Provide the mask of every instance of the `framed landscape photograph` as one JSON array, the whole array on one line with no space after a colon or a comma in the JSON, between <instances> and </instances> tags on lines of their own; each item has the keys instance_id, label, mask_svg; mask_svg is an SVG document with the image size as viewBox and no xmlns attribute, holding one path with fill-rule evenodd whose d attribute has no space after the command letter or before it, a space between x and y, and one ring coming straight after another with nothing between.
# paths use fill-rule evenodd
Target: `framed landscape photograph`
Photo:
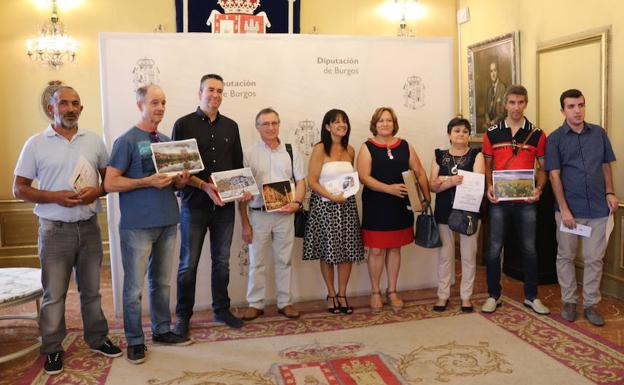
<instances>
[{"instance_id":1,"label":"framed landscape photograph","mask_svg":"<svg viewBox=\"0 0 624 385\"><path fill-rule=\"evenodd\" d=\"M217 187L219 195L223 202L227 203L242 197L245 192L249 192L253 195L258 195L259 191L254 177L250 168L237 169L217 172L213 172L211 175L213 182Z\"/></svg>"},{"instance_id":2,"label":"framed landscape photograph","mask_svg":"<svg viewBox=\"0 0 624 385\"><path fill-rule=\"evenodd\" d=\"M535 185L535 169L521 169L519 170L496 170L492 172L493 185L494 195L501 201L526 199L532 197Z\"/></svg>"},{"instance_id":3,"label":"framed landscape photograph","mask_svg":"<svg viewBox=\"0 0 624 385\"><path fill-rule=\"evenodd\" d=\"M507 87L512 84L520 84L519 47L519 32L513 32L468 46L468 76L470 120L475 134L474 138L480 141L487 129L503 117L503 96Z\"/></svg>"},{"instance_id":4,"label":"framed landscape photograph","mask_svg":"<svg viewBox=\"0 0 624 385\"><path fill-rule=\"evenodd\" d=\"M281 181L264 184L262 187L262 194L267 212L277 211L284 206L294 201L294 187L291 181L285 180L286 181Z\"/></svg>"},{"instance_id":5,"label":"framed landscape photograph","mask_svg":"<svg viewBox=\"0 0 624 385\"><path fill-rule=\"evenodd\" d=\"M178 174L187 169L192 175L201 171L205 168L204 167L198 148L197 143L195 139L189 139L187 140L175 141L151 143L152 157L157 172L172 175Z\"/></svg>"}]
</instances>

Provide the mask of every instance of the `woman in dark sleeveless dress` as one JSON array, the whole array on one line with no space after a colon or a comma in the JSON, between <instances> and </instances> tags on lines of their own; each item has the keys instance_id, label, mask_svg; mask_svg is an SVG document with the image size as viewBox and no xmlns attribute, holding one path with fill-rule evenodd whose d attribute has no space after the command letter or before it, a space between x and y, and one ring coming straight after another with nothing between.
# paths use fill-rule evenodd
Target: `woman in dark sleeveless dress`
<instances>
[{"instance_id":1,"label":"woman in dark sleeveless dress","mask_svg":"<svg viewBox=\"0 0 624 385\"><path fill-rule=\"evenodd\" d=\"M363 144L358 154L357 169L364 188L362 195L363 214L362 227L362 238L364 246L369 248L368 265L371 284L371 293L370 306L373 311L380 311L383 306L380 285L380 280L385 265L388 285L386 294L388 302L393 310L398 311L403 307L403 302L396 293L397 282L401 258L400 250L401 246L412 243L414 234L413 221L413 213L408 206L407 190L402 178L402 172L412 169L416 174L426 199L430 202L430 197L426 173L413 147L403 140L395 136L399 128L396 115L391 108L381 107L374 112L370 124L370 129L374 136Z\"/></svg>"},{"instance_id":2,"label":"woman in dark sleeveless dress","mask_svg":"<svg viewBox=\"0 0 624 385\"><path fill-rule=\"evenodd\" d=\"M438 300L432 310L440 312L446 310L450 293L450 286L451 278L454 274L454 265L455 247L454 232L448 227L448 219L452 209L456 186L462 184L463 176L458 175L458 170L463 170L484 174L484 159L479 149L473 149L469 147L469 140L472 127L467 119L455 118L448 123L447 130L450 142L449 150L436 149L434 158L431 164L430 185L431 191L436 193L435 212L435 217L438 224L442 245L438 250ZM472 294L475 275L478 230L471 236L460 234L460 246L462 270L462 275L460 287L461 307L462 312L473 312L473 306L470 299Z\"/></svg>"}]
</instances>

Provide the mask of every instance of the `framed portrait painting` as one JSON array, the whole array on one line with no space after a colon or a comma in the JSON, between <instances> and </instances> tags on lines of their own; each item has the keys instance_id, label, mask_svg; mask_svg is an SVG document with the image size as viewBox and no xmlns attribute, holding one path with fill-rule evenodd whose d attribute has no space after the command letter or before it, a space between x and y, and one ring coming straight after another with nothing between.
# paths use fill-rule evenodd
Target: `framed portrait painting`
<instances>
[{"instance_id":1,"label":"framed portrait painting","mask_svg":"<svg viewBox=\"0 0 624 385\"><path fill-rule=\"evenodd\" d=\"M484 132L499 119L504 116L503 99L506 88L512 84L518 84L520 80L519 55L519 32L513 32L468 46L468 74L470 119L474 129L476 140L481 140Z\"/></svg>"}]
</instances>

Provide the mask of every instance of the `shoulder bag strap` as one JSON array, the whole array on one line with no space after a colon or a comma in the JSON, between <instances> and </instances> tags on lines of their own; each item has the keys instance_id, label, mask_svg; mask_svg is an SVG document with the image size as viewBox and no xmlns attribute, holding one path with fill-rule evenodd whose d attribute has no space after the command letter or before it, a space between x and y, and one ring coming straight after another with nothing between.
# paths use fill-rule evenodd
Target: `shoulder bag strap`
<instances>
[{"instance_id":1,"label":"shoulder bag strap","mask_svg":"<svg viewBox=\"0 0 624 385\"><path fill-rule=\"evenodd\" d=\"M516 152L514 153L512 157L507 160L501 169L503 170L507 169L507 168L516 157L519 152L523 150L526 144L530 139L535 131L536 130L532 128L530 132L522 143L520 149Z\"/></svg>"},{"instance_id":2,"label":"shoulder bag strap","mask_svg":"<svg viewBox=\"0 0 624 385\"><path fill-rule=\"evenodd\" d=\"M290 143L286 143L285 146L287 152L288 152L291 162L291 172L293 177L293 181L295 181L294 171L294 167L293 152L292 146Z\"/></svg>"}]
</instances>

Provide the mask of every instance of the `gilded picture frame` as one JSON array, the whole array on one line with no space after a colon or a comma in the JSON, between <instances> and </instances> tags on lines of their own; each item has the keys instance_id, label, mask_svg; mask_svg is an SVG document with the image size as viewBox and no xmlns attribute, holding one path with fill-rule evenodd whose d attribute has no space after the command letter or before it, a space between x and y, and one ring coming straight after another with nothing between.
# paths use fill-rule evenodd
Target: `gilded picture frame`
<instances>
[{"instance_id":1,"label":"gilded picture frame","mask_svg":"<svg viewBox=\"0 0 624 385\"><path fill-rule=\"evenodd\" d=\"M505 90L509 85L520 83L519 31L514 31L468 46L468 76L470 120L473 127L473 140L480 141L489 126L495 123L503 114L502 99Z\"/></svg>"},{"instance_id":2,"label":"gilded picture frame","mask_svg":"<svg viewBox=\"0 0 624 385\"><path fill-rule=\"evenodd\" d=\"M612 28L606 26L544 42L538 45L536 59L536 99L537 111L536 122L546 133L550 133L561 125L563 121L563 117L560 112L560 104L559 97L563 91L574 88L582 91L586 100L586 121L598 124L609 132L608 121L609 55L609 36Z\"/></svg>"}]
</instances>

